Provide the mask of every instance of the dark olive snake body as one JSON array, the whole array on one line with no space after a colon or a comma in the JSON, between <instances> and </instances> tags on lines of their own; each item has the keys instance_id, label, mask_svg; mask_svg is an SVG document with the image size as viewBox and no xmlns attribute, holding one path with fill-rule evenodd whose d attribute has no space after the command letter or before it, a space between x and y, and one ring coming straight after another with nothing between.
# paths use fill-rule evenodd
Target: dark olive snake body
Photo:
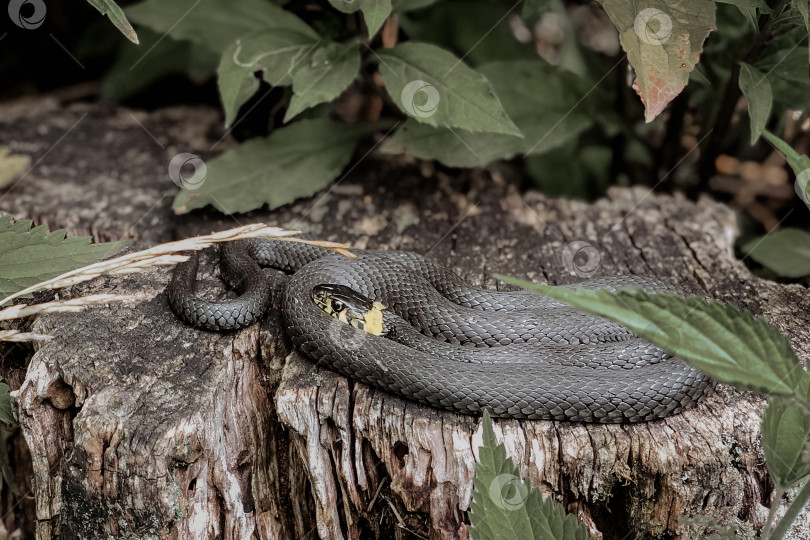
<instances>
[{"instance_id":1,"label":"dark olive snake body","mask_svg":"<svg viewBox=\"0 0 810 540\"><path fill-rule=\"evenodd\" d=\"M313 360L348 377L433 407L474 415L486 409L497 417L612 423L647 421L669 416L694 405L713 385L709 378L617 324L581 312L556 301L525 291L503 292L474 288L436 262L414 253L356 250L356 260L305 243L273 240L249 240L224 244L221 251L221 274L241 295L236 299L213 303L193 297L197 266L196 258L178 267L167 291L172 308L189 324L214 331L241 328L258 320L270 305L275 284L261 271L260 264L293 273L280 294L285 329L296 347ZM369 335L329 316L312 301L313 287L326 284L342 285L383 304L388 337ZM633 287L653 292L678 292L675 288L653 279L636 276L613 276L570 285L589 289Z\"/></svg>"}]
</instances>

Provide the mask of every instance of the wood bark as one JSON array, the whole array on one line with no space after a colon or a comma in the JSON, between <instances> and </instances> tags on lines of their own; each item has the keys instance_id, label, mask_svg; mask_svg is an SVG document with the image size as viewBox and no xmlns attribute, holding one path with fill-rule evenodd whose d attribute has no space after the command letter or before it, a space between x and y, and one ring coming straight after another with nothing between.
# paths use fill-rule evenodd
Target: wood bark
<instances>
[{"instance_id":1,"label":"wood bark","mask_svg":"<svg viewBox=\"0 0 810 540\"><path fill-rule=\"evenodd\" d=\"M154 269L139 275L102 279L69 291L73 295L104 291L136 295L128 304L95 307L81 313L38 316L31 328L55 337L35 350L13 398L32 461L37 538L398 538L467 539L466 516L481 436L480 419L423 407L324 370L290 349L276 310L250 328L227 334L204 333L181 325L168 308L164 291L170 270ZM810 353L810 297L804 287L759 280L734 256L735 217L728 207L705 198L695 202L638 188L615 188L595 203L551 198L520 185L520 177L511 169L440 172L428 164L375 154L361 161L346 179L313 197L276 210L239 217L239 223L258 222L303 229L314 236L366 248L413 250L433 256L476 285L500 287L491 275L499 273L553 285L581 280L566 254L571 242L588 242L600 259L594 275L638 274L658 277L748 309L783 330L802 359ZM559 422L497 420L495 430L524 476L584 522L596 538L700 538L709 530L687 518L703 515L737 527L741 537L752 539L765 520L773 488L765 468L759 429L764 399L721 384L698 408L661 421L631 425L594 425ZM170 184L164 178L169 158L180 150L202 154L222 135L207 109L177 108L146 114L119 108L80 104L10 116L14 131L0 130L0 142L19 152L31 147L34 161L48 149L35 126L66 126L87 115L17 191L0 201L0 210L105 239L134 234L140 246L235 225L231 218L201 212L173 223L168 216ZM213 252L203 257L202 292L215 297L221 289ZM805 512L794 527L792 538L810 538L810 518ZM96 150L95 162L77 160L81 147ZM162 150L129 115L133 113L167 150ZM41 190L52 185L50 200Z\"/></svg>"}]
</instances>

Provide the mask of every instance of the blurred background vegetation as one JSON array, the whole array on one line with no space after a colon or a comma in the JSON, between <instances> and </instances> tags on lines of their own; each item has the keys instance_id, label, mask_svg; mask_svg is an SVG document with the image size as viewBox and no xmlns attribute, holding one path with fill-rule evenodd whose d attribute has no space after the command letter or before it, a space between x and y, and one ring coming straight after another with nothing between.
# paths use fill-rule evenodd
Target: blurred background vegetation
<instances>
[{"instance_id":1,"label":"blurred background vegetation","mask_svg":"<svg viewBox=\"0 0 810 540\"><path fill-rule=\"evenodd\" d=\"M343 0L251 1L240 6L266 5L295 15L319 36L318 44L344 44L361 58L356 76L346 88L336 87L318 103L307 104L292 121L284 118L297 91L291 81L271 85L257 68L254 81L239 80L229 114L231 134L237 141L262 138L307 119L328 118L344 123L371 122L378 142L383 133L390 135L380 150L436 159L438 167L451 173L458 166L497 166L504 160L524 171L525 187L542 190L546 195L596 199L611 185L644 185L662 192L682 191L694 199L706 194L728 203L740 213L740 253L765 275L775 279L805 279L810 270L808 212L783 153L763 137L753 142L749 112L754 95L741 89L741 66L749 65L766 78L770 93L767 109L755 122L783 139L799 154L807 154L810 143L810 75L808 59L806 1L728 0L716 3L716 30L710 33L688 85L653 122L645 123L644 106L631 86L635 75L619 40L619 33L604 9L609 3L550 0L394 0L391 15L380 19L370 33L365 8ZM235 9L225 24L216 9L200 11L206 5L229 3L207 0L198 8L187 0L119 2L137 32L140 46L129 41L89 3L54 0L47 3L47 24L33 32L10 24L0 44L0 100L53 92L65 100L99 100L147 110L174 104L223 106L223 66L237 35L247 48L251 33L262 28L261 17L250 17L250 9ZM407 42L436 45L486 78L508 115L527 137L542 142L527 152L505 139L482 138L461 128L442 133L405 115L383 69L387 49ZM791 237L762 240L759 235L792 228ZM208 168L215 173L226 177L227 164L219 161ZM175 24L190 5L198 14ZM787 267L769 264L775 255L788 260ZM332 179L324 170L319 184L311 186L313 191ZM176 199L175 210L186 211L194 208ZM305 193L288 193L288 200Z\"/></svg>"}]
</instances>

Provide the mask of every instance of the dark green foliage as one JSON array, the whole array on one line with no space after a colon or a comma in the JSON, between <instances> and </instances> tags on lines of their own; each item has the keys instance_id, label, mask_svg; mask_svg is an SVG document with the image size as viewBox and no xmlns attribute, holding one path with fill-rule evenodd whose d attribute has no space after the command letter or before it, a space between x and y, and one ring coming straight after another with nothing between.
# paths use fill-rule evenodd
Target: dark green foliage
<instances>
[{"instance_id":1,"label":"dark green foliage","mask_svg":"<svg viewBox=\"0 0 810 540\"><path fill-rule=\"evenodd\" d=\"M28 220L12 223L12 216L0 216L0 299L23 290L33 285L75 269L94 263L109 256L131 242L125 241L97 244L93 244L90 237L78 237L66 238L66 230L59 230L49 233L45 225L31 228L32 222Z\"/></svg>"},{"instance_id":2,"label":"dark green foliage","mask_svg":"<svg viewBox=\"0 0 810 540\"><path fill-rule=\"evenodd\" d=\"M621 324L640 336L671 352L716 379L767 396L768 404L762 421L762 443L769 471L780 494L786 489L810 478L810 376L800 363L787 338L776 328L755 317L751 313L717 301L708 301L699 297L684 298L673 294L650 294L639 290L625 289L615 292L565 289L532 284L511 278L499 277L504 280ZM780 522L772 535L765 534L762 538L782 538L793 519L810 498L810 490L805 488L789 507L785 523ZM776 513L772 511L765 529L769 531ZM772 509L779 505L780 497L775 497Z\"/></svg>"},{"instance_id":3,"label":"dark green foliage","mask_svg":"<svg viewBox=\"0 0 810 540\"><path fill-rule=\"evenodd\" d=\"M507 456L504 445L497 443L490 414L486 410L483 419L483 444L479 449L480 458L476 465L476 473L469 516L471 524L470 533L472 540L585 540L590 538L584 525L578 522L573 515L566 514L564 507L548 497L544 498L540 491L532 487L530 481L521 479L519 470Z\"/></svg>"}]
</instances>

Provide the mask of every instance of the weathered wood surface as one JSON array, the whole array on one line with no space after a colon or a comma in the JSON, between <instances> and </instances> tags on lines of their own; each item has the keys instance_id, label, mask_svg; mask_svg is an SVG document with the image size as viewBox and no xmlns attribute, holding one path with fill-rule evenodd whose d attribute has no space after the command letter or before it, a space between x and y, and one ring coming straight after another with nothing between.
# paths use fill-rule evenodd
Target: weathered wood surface
<instances>
[{"instance_id":1,"label":"weathered wood surface","mask_svg":"<svg viewBox=\"0 0 810 540\"><path fill-rule=\"evenodd\" d=\"M288 348L275 311L260 324L230 335L200 332L179 324L168 308L164 292L170 271L156 269L137 276L103 279L73 290L73 294L103 291L139 295L129 304L94 308L80 314L39 317L32 327L56 337L36 350L16 397L21 426L33 458L38 538L146 537L163 538L466 538L465 520L480 437L480 419L431 410L318 368ZM238 223L262 221L365 248L413 250L433 256L475 284L495 287L494 272L554 284L578 281L564 263L565 246L575 241L589 242L601 257L594 276L628 273L656 276L750 309L786 333L802 359L810 353L810 299L805 288L758 280L734 256L735 216L724 206L704 199L697 203L640 189L615 189L594 204L523 193L510 173L477 171L441 172L424 163L412 163L372 154L336 187L278 210L238 217ZM585 522L595 536L605 538L702 538L705 530L682 519L702 513L738 526L742 537L752 538L766 516L772 490L764 464L759 431L763 400L722 385L696 409L657 423L603 426L556 422L496 421L496 431L525 476ZM16 115L0 133L0 141L19 153L29 149L35 162L47 149L37 126L52 126L51 143L84 114L88 114L0 205L0 209L106 239L131 234L143 245L236 225L236 219L203 213L179 220L175 232L167 213L172 185L164 175L170 157L183 150L203 155L222 134L208 109L180 109L135 114L166 149L152 141L125 109L81 105ZM211 295L220 290L213 253L204 258L203 291ZM810 516L803 514L791 537L810 538Z\"/></svg>"}]
</instances>

